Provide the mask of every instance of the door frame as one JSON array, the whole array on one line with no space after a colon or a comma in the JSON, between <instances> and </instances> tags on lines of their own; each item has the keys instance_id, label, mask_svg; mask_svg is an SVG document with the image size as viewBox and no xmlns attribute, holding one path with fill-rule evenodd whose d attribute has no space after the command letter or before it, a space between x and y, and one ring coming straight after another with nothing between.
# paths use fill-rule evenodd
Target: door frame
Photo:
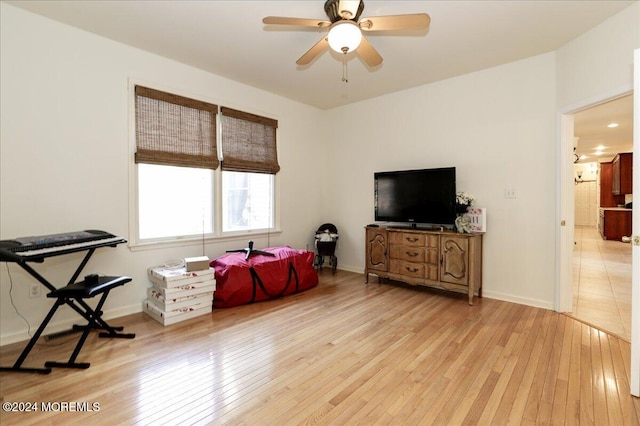
<instances>
[{"instance_id":1,"label":"door frame","mask_svg":"<svg viewBox=\"0 0 640 426\"><path fill-rule=\"evenodd\" d=\"M632 212L632 306L630 380L630 388L631 394L637 397L640 396L640 243L638 235L640 235L640 210L636 207ZM634 106L633 121L634 125L633 138L633 146L634 152L640 152L640 49L634 50L634 77L633 88ZM633 162L633 182L640 182L640 155L634 155ZM640 206L640 191L634 191L632 199L634 206Z\"/></svg>"},{"instance_id":2,"label":"door frame","mask_svg":"<svg viewBox=\"0 0 640 426\"><path fill-rule=\"evenodd\" d=\"M574 140L573 123L573 114L592 107L632 94L634 90L629 89L606 93L599 97L588 100L576 105L563 108L558 114L559 131L558 164L558 191L557 195L558 203L556 227L556 251L558 255L558 261L556 265L556 294L554 309L558 312L571 312L573 308L573 271L572 258L574 246L575 205L574 207L575 191L573 153ZM638 182L640 182L640 169L634 168L634 182L638 171Z\"/></svg>"},{"instance_id":3,"label":"door frame","mask_svg":"<svg viewBox=\"0 0 640 426\"><path fill-rule=\"evenodd\" d=\"M633 84L629 87L621 88L564 108L560 108L558 114L558 158L557 167L558 173L557 192L556 249L558 260L556 264L556 289L555 310L559 312L571 312L573 308L573 274L572 257L574 245L574 203L575 191L573 177L573 119L572 115L580 111L634 93L634 151L640 152L640 76L640 48L633 52L635 67ZM637 244L633 242L632 263L632 320L630 390L632 395L640 397L640 238ZM633 241L635 241L640 227L640 209L634 209L632 216ZM634 156L633 182L640 182L640 155ZM640 191L635 191L633 197L634 205L640 205Z\"/></svg>"}]
</instances>

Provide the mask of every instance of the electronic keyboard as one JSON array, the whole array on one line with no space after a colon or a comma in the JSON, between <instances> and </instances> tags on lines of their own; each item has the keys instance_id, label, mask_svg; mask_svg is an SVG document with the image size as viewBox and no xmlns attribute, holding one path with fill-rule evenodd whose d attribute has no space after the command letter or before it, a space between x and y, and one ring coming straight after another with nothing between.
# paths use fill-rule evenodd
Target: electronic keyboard
<instances>
[{"instance_id":1,"label":"electronic keyboard","mask_svg":"<svg viewBox=\"0 0 640 426\"><path fill-rule=\"evenodd\" d=\"M50 291L46 296L57 300L25 347L13 366L0 366L0 371L27 372L46 374L51 373L51 367L80 368L87 368L90 363L77 363L76 359L91 329L101 329L109 331L100 333L99 337L111 337L134 338L134 334L117 333L122 327L111 327L102 317L102 307L111 288L131 281L130 277L99 277L95 274L86 275L84 280L77 281L82 271L97 248L107 246L114 247L122 243L127 243L125 239L101 230L87 230L60 234L25 237L8 240L0 240L0 262L14 262ZM64 363L47 361L44 368L22 367L23 363L42 334L58 308L66 304L88 321L87 325L77 326L84 330L68 362ZM46 258L81 251L86 252L66 286L58 288L32 267L28 262L44 262ZM101 293L101 297L94 310L84 299L90 298Z\"/></svg>"},{"instance_id":2,"label":"electronic keyboard","mask_svg":"<svg viewBox=\"0 0 640 426\"><path fill-rule=\"evenodd\" d=\"M110 246L115 247L117 244L126 243L127 240L104 231L96 230L80 231L40 236L25 237L0 241L0 261L20 262L29 261L42 261L44 258L54 256L93 249L106 246Z\"/></svg>"}]
</instances>

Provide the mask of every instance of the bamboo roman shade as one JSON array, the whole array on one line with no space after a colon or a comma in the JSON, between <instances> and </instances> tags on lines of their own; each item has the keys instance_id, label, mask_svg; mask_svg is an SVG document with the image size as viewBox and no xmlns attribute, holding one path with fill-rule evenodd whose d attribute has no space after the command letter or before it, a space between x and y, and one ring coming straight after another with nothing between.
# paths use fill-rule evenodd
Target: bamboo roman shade
<instances>
[{"instance_id":1,"label":"bamboo roman shade","mask_svg":"<svg viewBox=\"0 0 640 426\"><path fill-rule=\"evenodd\" d=\"M221 107L221 122L222 130L221 134L222 140L221 146L223 159L221 168L225 171L248 172L274 174L280 170L277 159L276 132L278 124L277 120L271 119L224 107Z\"/></svg>"},{"instance_id":2,"label":"bamboo roman shade","mask_svg":"<svg viewBox=\"0 0 640 426\"><path fill-rule=\"evenodd\" d=\"M218 106L204 102L136 85L135 89L136 121L136 148L135 163L141 163L215 169L219 166L216 145L216 117Z\"/></svg>"}]
</instances>

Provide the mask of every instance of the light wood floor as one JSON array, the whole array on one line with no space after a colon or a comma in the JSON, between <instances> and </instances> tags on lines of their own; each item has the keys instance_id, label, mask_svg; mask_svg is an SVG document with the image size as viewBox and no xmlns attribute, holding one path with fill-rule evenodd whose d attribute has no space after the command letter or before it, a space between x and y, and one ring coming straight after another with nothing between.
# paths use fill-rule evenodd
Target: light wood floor
<instances>
[{"instance_id":1,"label":"light wood floor","mask_svg":"<svg viewBox=\"0 0 640 426\"><path fill-rule=\"evenodd\" d=\"M575 247L573 260L574 270L574 308L571 316L624 339L630 342L631 330L631 275L632 249L631 244L602 239L595 227L575 227Z\"/></svg>"},{"instance_id":2,"label":"light wood floor","mask_svg":"<svg viewBox=\"0 0 640 426\"><path fill-rule=\"evenodd\" d=\"M77 361L91 361L89 370L55 370L48 376L7 372L0 376L1 402L97 402L101 411L88 413L70 412L0 413L0 424L182 424L284 425L295 424L499 425L508 424L629 425L640 423L640 401L629 394L629 343L553 311L482 298L469 307L465 296L374 282L364 285L362 275L341 271L334 276L325 269L319 287L283 299L224 310L164 328L143 314L131 315L111 323L125 325L125 331L138 333L134 340L100 339L92 334ZM40 343L25 365L41 366L45 360L64 360L69 356L75 335ZM0 363L12 364L23 345L14 344L0 348Z\"/></svg>"}]
</instances>

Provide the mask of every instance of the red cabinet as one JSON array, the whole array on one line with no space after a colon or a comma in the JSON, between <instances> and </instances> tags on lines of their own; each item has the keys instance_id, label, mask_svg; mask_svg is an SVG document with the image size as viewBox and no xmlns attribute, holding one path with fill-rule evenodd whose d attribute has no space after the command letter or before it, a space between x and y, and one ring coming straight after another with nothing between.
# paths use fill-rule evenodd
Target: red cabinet
<instances>
[{"instance_id":1,"label":"red cabinet","mask_svg":"<svg viewBox=\"0 0 640 426\"><path fill-rule=\"evenodd\" d=\"M632 209L610 208L612 209L600 209L599 231L603 239L608 240L616 240L620 241L623 236L631 236L632 226Z\"/></svg>"},{"instance_id":2,"label":"red cabinet","mask_svg":"<svg viewBox=\"0 0 640 426\"><path fill-rule=\"evenodd\" d=\"M621 153L616 155L612 162L612 193L615 195L632 194L632 175L633 153Z\"/></svg>"}]
</instances>

